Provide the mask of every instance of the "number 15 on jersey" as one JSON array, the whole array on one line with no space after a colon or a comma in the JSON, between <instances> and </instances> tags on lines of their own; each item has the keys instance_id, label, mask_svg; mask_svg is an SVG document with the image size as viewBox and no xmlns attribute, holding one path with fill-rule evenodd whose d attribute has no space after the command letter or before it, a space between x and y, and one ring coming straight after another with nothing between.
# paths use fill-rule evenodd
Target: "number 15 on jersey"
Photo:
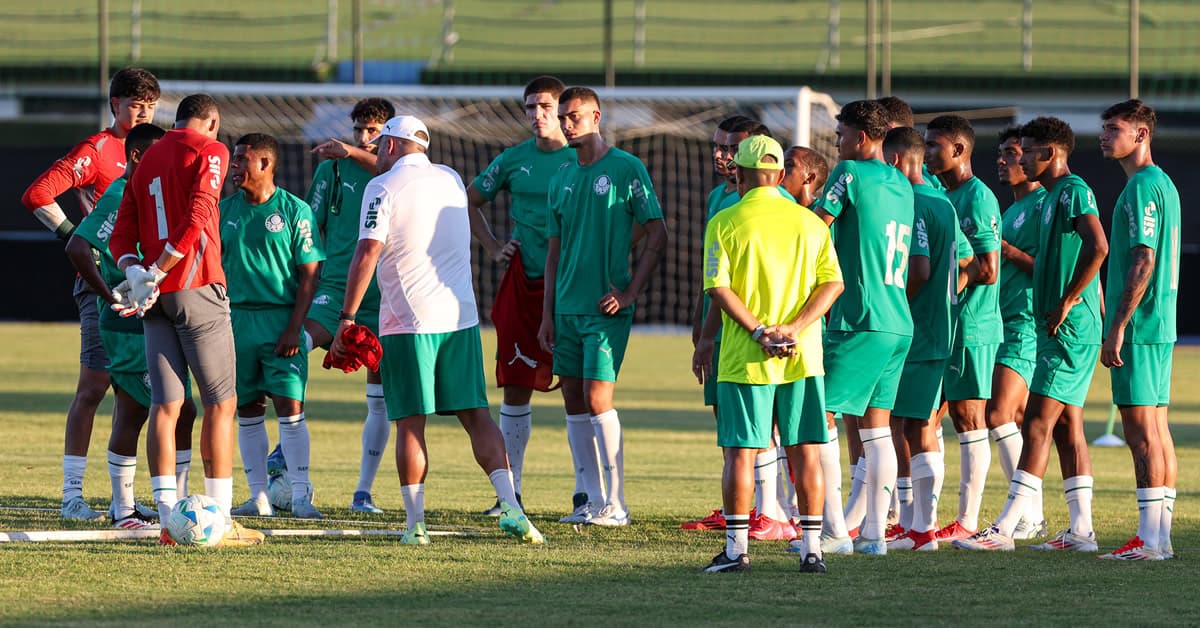
<instances>
[{"instance_id":1,"label":"number 15 on jersey","mask_svg":"<svg viewBox=\"0 0 1200 628\"><path fill-rule=\"evenodd\" d=\"M909 253L909 243L912 226L891 221L886 226L886 235L888 239L888 247L885 260L884 279L884 284L898 287L902 289L906 287L905 274Z\"/></svg>"}]
</instances>

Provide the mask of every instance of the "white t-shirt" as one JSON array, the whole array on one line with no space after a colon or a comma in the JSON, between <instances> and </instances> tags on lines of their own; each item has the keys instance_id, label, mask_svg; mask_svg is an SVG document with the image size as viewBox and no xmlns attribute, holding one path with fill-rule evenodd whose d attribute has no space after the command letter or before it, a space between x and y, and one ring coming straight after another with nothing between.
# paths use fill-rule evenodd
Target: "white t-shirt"
<instances>
[{"instance_id":1,"label":"white t-shirt","mask_svg":"<svg viewBox=\"0 0 1200 628\"><path fill-rule=\"evenodd\" d=\"M372 179L365 188L361 212L359 239L372 239L384 243L376 273L381 295L380 335L446 333L478 326L478 313L473 287L467 193L459 175L447 166L431 163L424 153L415 153L400 158L389 171Z\"/></svg>"}]
</instances>

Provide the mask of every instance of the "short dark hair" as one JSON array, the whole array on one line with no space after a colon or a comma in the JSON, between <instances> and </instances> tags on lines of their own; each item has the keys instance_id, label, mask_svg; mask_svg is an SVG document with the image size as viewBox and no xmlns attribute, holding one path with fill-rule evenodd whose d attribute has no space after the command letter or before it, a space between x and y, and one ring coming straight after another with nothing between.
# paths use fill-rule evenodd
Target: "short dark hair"
<instances>
[{"instance_id":1,"label":"short dark hair","mask_svg":"<svg viewBox=\"0 0 1200 628\"><path fill-rule=\"evenodd\" d=\"M279 158L279 149L277 140L271 135L264 133L250 133L242 136L234 143L234 147L243 145L252 150L269 153L273 162L277 163Z\"/></svg>"},{"instance_id":2,"label":"short dark hair","mask_svg":"<svg viewBox=\"0 0 1200 628\"><path fill-rule=\"evenodd\" d=\"M878 141L884 138L889 128L887 111L879 102L872 100L861 100L850 102L843 106L836 119L846 125L864 132L870 139Z\"/></svg>"},{"instance_id":3,"label":"short dark hair","mask_svg":"<svg viewBox=\"0 0 1200 628\"><path fill-rule=\"evenodd\" d=\"M1053 144L1065 149L1068 156L1075 148L1075 138L1072 128L1064 121L1054 117L1044 116L1033 119L1022 126L1020 134L1023 139L1027 137L1041 144Z\"/></svg>"},{"instance_id":4,"label":"short dark hair","mask_svg":"<svg viewBox=\"0 0 1200 628\"><path fill-rule=\"evenodd\" d=\"M598 110L600 107L600 100L597 93L593 90L587 87L579 86L572 86L564 90L559 96L559 102L562 103L577 99L585 102L589 102L595 105Z\"/></svg>"},{"instance_id":5,"label":"short dark hair","mask_svg":"<svg viewBox=\"0 0 1200 628\"><path fill-rule=\"evenodd\" d=\"M998 143L1003 144L1010 139L1015 139L1019 142L1021 131L1021 127L1018 125L1009 125L998 133Z\"/></svg>"},{"instance_id":6,"label":"short dark hair","mask_svg":"<svg viewBox=\"0 0 1200 628\"><path fill-rule=\"evenodd\" d=\"M883 150L898 153L905 157L915 155L924 156L925 144L922 135L912 127L896 127L888 131L883 142Z\"/></svg>"},{"instance_id":7,"label":"short dark hair","mask_svg":"<svg viewBox=\"0 0 1200 628\"><path fill-rule=\"evenodd\" d=\"M217 103L210 95L202 93L188 95L180 102L177 108L175 120L177 122L193 119L206 120L217 110Z\"/></svg>"},{"instance_id":8,"label":"short dark hair","mask_svg":"<svg viewBox=\"0 0 1200 628\"><path fill-rule=\"evenodd\" d=\"M728 116L720 121L717 126L719 130L727 132L732 132L735 127L743 121L748 119L747 117L741 114L735 114Z\"/></svg>"},{"instance_id":9,"label":"short dark hair","mask_svg":"<svg viewBox=\"0 0 1200 628\"><path fill-rule=\"evenodd\" d=\"M913 127L915 118L912 108L907 102L900 98L895 96L886 96L877 99L877 102L883 106L886 111L890 124L899 127Z\"/></svg>"},{"instance_id":10,"label":"short dark hair","mask_svg":"<svg viewBox=\"0 0 1200 628\"><path fill-rule=\"evenodd\" d=\"M161 93L160 86L154 74L142 68L134 67L126 67L116 72L111 78L109 88L109 98L117 98L132 97L136 100L142 101L155 102L159 100Z\"/></svg>"},{"instance_id":11,"label":"short dark hair","mask_svg":"<svg viewBox=\"0 0 1200 628\"><path fill-rule=\"evenodd\" d=\"M792 146L785 151L785 160L789 159L793 155L797 157L802 167L807 171L815 174L814 184L817 189L821 189L826 181L830 170L827 160L819 153L811 148L799 146Z\"/></svg>"},{"instance_id":12,"label":"short dark hair","mask_svg":"<svg viewBox=\"0 0 1200 628\"><path fill-rule=\"evenodd\" d=\"M1121 119L1131 122L1144 124L1149 130L1152 136L1156 126L1156 114L1154 109L1139 99L1130 99L1108 107L1100 116L1103 121L1115 118Z\"/></svg>"},{"instance_id":13,"label":"short dark hair","mask_svg":"<svg viewBox=\"0 0 1200 628\"><path fill-rule=\"evenodd\" d=\"M745 118L733 125L729 132L734 133L746 133L750 136L762 135L767 136L771 135L770 130L766 125L757 120L749 118Z\"/></svg>"},{"instance_id":14,"label":"short dark hair","mask_svg":"<svg viewBox=\"0 0 1200 628\"><path fill-rule=\"evenodd\" d=\"M130 130L125 139L125 156L127 161L132 159L132 155L134 151L144 154L145 150L167 132L154 124L144 123L135 126Z\"/></svg>"},{"instance_id":15,"label":"short dark hair","mask_svg":"<svg viewBox=\"0 0 1200 628\"><path fill-rule=\"evenodd\" d=\"M929 122L926 126L927 130L938 131L961 140L966 144L968 150L972 150L975 143L975 133L972 125L967 119L961 116L951 114L938 116Z\"/></svg>"},{"instance_id":16,"label":"short dark hair","mask_svg":"<svg viewBox=\"0 0 1200 628\"><path fill-rule=\"evenodd\" d=\"M385 123L395 116L395 108L393 104L386 99L375 97L369 97L358 101L353 108L350 115L350 120L355 121L364 120L370 122L376 122Z\"/></svg>"},{"instance_id":17,"label":"short dark hair","mask_svg":"<svg viewBox=\"0 0 1200 628\"><path fill-rule=\"evenodd\" d=\"M560 95L566 90L566 85L557 77L550 75L541 75L531 80L524 88L523 98L528 98L531 94L546 93L551 94L555 99L559 99Z\"/></svg>"}]
</instances>

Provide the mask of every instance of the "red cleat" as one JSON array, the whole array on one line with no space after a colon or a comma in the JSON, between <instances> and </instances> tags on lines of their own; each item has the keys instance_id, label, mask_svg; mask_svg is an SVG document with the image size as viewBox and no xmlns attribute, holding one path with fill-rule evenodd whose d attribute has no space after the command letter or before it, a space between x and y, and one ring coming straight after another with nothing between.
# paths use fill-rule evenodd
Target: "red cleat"
<instances>
[{"instance_id":1,"label":"red cleat","mask_svg":"<svg viewBox=\"0 0 1200 628\"><path fill-rule=\"evenodd\" d=\"M710 515L698 520L686 522L680 525L680 529L689 530L724 530L726 527L726 521L721 509L714 509Z\"/></svg>"},{"instance_id":2,"label":"red cleat","mask_svg":"<svg viewBox=\"0 0 1200 628\"><path fill-rule=\"evenodd\" d=\"M904 527L897 523L888 526L885 532L885 542L889 542L897 539L905 535L908 531Z\"/></svg>"},{"instance_id":3,"label":"red cleat","mask_svg":"<svg viewBox=\"0 0 1200 628\"><path fill-rule=\"evenodd\" d=\"M749 534L750 539L763 541L776 540L790 540L796 537L796 531L790 522L778 521L762 514L751 519Z\"/></svg>"},{"instance_id":4,"label":"red cleat","mask_svg":"<svg viewBox=\"0 0 1200 628\"><path fill-rule=\"evenodd\" d=\"M936 531L936 540L940 542L950 542L958 540L963 540L976 534L978 530L969 530L962 526L957 519L953 523Z\"/></svg>"}]
</instances>

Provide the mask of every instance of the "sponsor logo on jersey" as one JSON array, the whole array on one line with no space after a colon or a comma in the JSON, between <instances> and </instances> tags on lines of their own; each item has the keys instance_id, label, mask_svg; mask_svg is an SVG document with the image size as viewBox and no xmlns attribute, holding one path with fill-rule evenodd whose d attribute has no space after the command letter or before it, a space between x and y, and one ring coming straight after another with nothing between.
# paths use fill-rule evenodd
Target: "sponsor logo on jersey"
<instances>
[{"instance_id":1,"label":"sponsor logo on jersey","mask_svg":"<svg viewBox=\"0 0 1200 628\"><path fill-rule=\"evenodd\" d=\"M519 166L519 172L527 175L532 176L532 166Z\"/></svg>"},{"instance_id":2,"label":"sponsor logo on jersey","mask_svg":"<svg viewBox=\"0 0 1200 628\"><path fill-rule=\"evenodd\" d=\"M1156 216L1155 216L1157 209L1155 201L1150 201L1144 209L1142 219L1143 235L1150 237L1154 236L1156 229Z\"/></svg>"},{"instance_id":3,"label":"sponsor logo on jersey","mask_svg":"<svg viewBox=\"0 0 1200 628\"><path fill-rule=\"evenodd\" d=\"M328 305L331 301L331 297L327 294L319 294L313 299L312 304L315 305Z\"/></svg>"},{"instance_id":4,"label":"sponsor logo on jersey","mask_svg":"<svg viewBox=\"0 0 1200 628\"><path fill-rule=\"evenodd\" d=\"M73 165L73 169L76 180L81 180L86 176L88 168L90 168L92 162L91 157L82 157L77 159Z\"/></svg>"},{"instance_id":5,"label":"sponsor logo on jersey","mask_svg":"<svg viewBox=\"0 0 1200 628\"><path fill-rule=\"evenodd\" d=\"M915 227L915 233L916 231L918 245L924 249L928 249L929 247L927 228L924 218L922 218L917 220Z\"/></svg>"},{"instance_id":6,"label":"sponsor logo on jersey","mask_svg":"<svg viewBox=\"0 0 1200 628\"><path fill-rule=\"evenodd\" d=\"M301 247L303 252L307 253L311 252L313 243L311 224L308 219L301 219L296 225L298 233L302 243Z\"/></svg>"},{"instance_id":7,"label":"sponsor logo on jersey","mask_svg":"<svg viewBox=\"0 0 1200 628\"><path fill-rule=\"evenodd\" d=\"M836 204L840 203L842 198L846 193L847 187L855 179L851 173L844 173L829 189L826 195L826 200L831 203Z\"/></svg>"},{"instance_id":8,"label":"sponsor logo on jersey","mask_svg":"<svg viewBox=\"0 0 1200 628\"><path fill-rule=\"evenodd\" d=\"M715 240L708 249L706 253L705 262L705 278L716 278L718 274L719 262L721 251L720 243Z\"/></svg>"},{"instance_id":9,"label":"sponsor logo on jersey","mask_svg":"<svg viewBox=\"0 0 1200 628\"><path fill-rule=\"evenodd\" d=\"M268 231L274 233L280 233L284 228L285 224L283 218L277 213L269 216L265 221L265 226Z\"/></svg>"},{"instance_id":10,"label":"sponsor logo on jersey","mask_svg":"<svg viewBox=\"0 0 1200 628\"><path fill-rule=\"evenodd\" d=\"M115 211L107 216L97 232L97 238L101 241L108 241L113 231L117 214Z\"/></svg>"},{"instance_id":11,"label":"sponsor logo on jersey","mask_svg":"<svg viewBox=\"0 0 1200 628\"><path fill-rule=\"evenodd\" d=\"M324 196L327 189L327 183L325 180L321 180L316 183L312 193L312 198L310 205L313 211L317 211L320 206L324 204Z\"/></svg>"},{"instance_id":12,"label":"sponsor logo on jersey","mask_svg":"<svg viewBox=\"0 0 1200 628\"><path fill-rule=\"evenodd\" d=\"M605 174L603 174L593 182L593 190L596 195L606 195L612 187L612 180Z\"/></svg>"},{"instance_id":13,"label":"sponsor logo on jersey","mask_svg":"<svg viewBox=\"0 0 1200 628\"><path fill-rule=\"evenodd\" d=\"M215 155L211 155L207 157L208 165L208 172L211 174L209 183L211 188L216 191L219 191L221 184L221 158Z\"/></svg>"},{"instance_id":14,"label":"sponsor logo on jersey","mask_svg":"<svg viewBox=\"0 0 1200 628\"><path fill-rule=\"evenodd\" d=\"M377 197L369 204L364 221L364 227L370 229L376 228L378 223L378 208L381 203L381 197Z\"/></svg>"},{"instance_id":15,"label":"sponsor logo on jersey","mask_svg":"<svg viewBox=\"0 0 1200 628\"><path fill-rule=\"evenodd\" d=\"M1020 229L1026 221L1027 213L1026 211L1022 211L1015 219L1013 225L1014 229Z\"/></svg>"},{"instance_id":16,"label":"sponsor logo on jersey","mask_svg":"<svg viewBox=\"0 0 1200 628\"><path fill-rule=\"evenodd\" d=\"M351 182L343 181L342 185L350 190L351 193L356 193L356 187L357 183L352 184Z\"/></svg>"}]
</instances>

